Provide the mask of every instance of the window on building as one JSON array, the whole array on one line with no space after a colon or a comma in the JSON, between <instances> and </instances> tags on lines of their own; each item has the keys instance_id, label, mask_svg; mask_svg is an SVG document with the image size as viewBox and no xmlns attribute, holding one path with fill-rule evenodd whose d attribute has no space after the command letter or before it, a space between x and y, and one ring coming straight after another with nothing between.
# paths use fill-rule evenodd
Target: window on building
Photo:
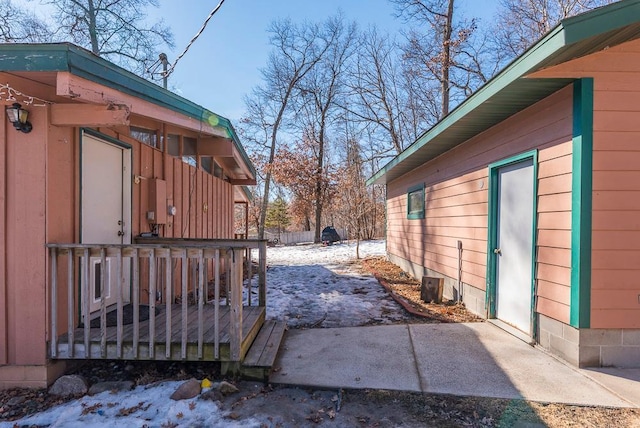
<instances>
[{"instance_id":1,"label":"window on building","mask_svg":"<svg viewBox=\"0 0 640 428\"><path fill-rule=\"evenodd\" d=\"M158 144L157 132L155 130L151 130L132 126L130 128L130 136L135 139L145 144L155 148L162 149Z\"/></svg>"},{"instance_id":2,"label":"window on building","mask_svg":"<svg viewBox=\"0 0 640 428\"><path fill-rule=\"evenodd\" d=\"M180 157L180 136L175 134L168 134L167 137L168 151L169 155L176 157Z\"/></svg>"},{"instance_id":3,"label":"window on building","mask_svg":"<svg viewBox=\"0 0 640 428\"><path fill-rule=\"evenodd\" d=\"M203 170L212 175L213 175L213 166L214 162L212 157L208 156L202 156L200 159L201 166Z\"/></svg>"},{"instance_id":4,"label":"window on building","mask_svg":"<svg viewBox=\"0 0 640 428\"><path fill-rule=\"evenodd\" d=\"M190 137L183 137L182 157L182 161L194 167L197 167L197 161L196 157L197 149L197 139Z\"/></svg>"},{"instance_id":5,"label":"window on building","mask_svg":"<svg viewBox=\"0 0 640 428\"><path fill-rule=\"evenodd\" d=\"M407 219L425 219L425 193L424 184L419 184L421 185L414 186L408 189L407 196Z\"/></svg>"}]
</instances>

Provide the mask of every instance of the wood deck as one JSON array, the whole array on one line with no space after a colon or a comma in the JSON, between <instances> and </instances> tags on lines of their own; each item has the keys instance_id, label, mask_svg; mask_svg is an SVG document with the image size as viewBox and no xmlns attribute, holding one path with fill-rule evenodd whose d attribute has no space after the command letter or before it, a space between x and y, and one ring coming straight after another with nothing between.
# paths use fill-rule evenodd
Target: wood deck
<instances>
[{"instance_id":1,"label":"wood deck","mask_svg":"<svg viewBox=\"0 0 640 428\"><path fill-rule=\"evenodd\" d=\"M230 346L230 331L231 325L230 306L220 306L220 321L218 325L219 337L219 345L216 351L214 305L204 305L204 324L201 357L199 357L198 340L198 307L194 305L188 307L186 345L183 350L182 305L171 305L170 332L169 350L167 347L167 309L165 305L157 305L158 310L154 320L153 345L150 344L150 320L140 321L138 331L138 347L134 349L134 324L123 325L121 352L118 356L117 327L106 327L106 346L102 346L101 328L90 328L90 341L88 353L85 345L84 338L85 328L77 328L74 332L74 346L71 354L66 333L58 337L56 359L97 359L132 360L172 360L195 361L231 361ZM241 359L245 356L265 320L265 306L243 306L242 311L242 332Z\"/></svg>"}]
</instances>

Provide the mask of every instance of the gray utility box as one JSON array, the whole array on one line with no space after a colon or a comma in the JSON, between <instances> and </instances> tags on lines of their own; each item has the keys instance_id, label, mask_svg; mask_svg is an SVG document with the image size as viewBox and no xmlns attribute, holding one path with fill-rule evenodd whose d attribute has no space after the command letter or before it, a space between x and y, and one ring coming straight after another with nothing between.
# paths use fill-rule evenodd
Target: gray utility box
<instances>
[{"instance_id":1,"label":"gray utility box","mask_svg":"<svg viewBox=\"0 0 640 428\"><path fill-rule=\"evenodd\" d=\"M437 278L433 277L423 276L422 278L421 293L421 300L428 303L432 302L435 303L440 303L442 302L444 278Z\"/></svg>"}]
</instances>

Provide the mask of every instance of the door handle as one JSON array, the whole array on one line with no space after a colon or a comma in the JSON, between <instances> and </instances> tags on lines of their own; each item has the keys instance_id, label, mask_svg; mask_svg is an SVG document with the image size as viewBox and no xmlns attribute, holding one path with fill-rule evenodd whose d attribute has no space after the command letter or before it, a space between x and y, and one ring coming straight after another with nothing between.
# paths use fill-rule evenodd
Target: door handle
<instances>
[{"instance_id":1,"label":"door handle","mask_svg":"<svg viewBox=\"0 0 640 428\"><path fill-rule=\"evenodd\" d=\"M501 255L501 249L499 248L497 248L493 250L494 254Z\"/></svg>"},{"instance_id":2,"label":"door handle","mask_svg":"<svg viewBox=\"0 0 640 428\"><path fill-rule=\"evenodd\" d=\"M125 232L121 230L117 232L118 236L124 236L125 234Z\"/></svg>"}]
</instances>

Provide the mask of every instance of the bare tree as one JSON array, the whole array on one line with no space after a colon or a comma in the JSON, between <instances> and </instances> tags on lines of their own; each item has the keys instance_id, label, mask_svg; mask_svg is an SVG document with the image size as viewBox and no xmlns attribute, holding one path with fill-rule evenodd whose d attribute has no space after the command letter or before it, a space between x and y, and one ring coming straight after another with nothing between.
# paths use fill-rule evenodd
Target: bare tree
<instances>
[{"instance_id":1,"label":"bare tree","mask_svg":"<svg viewBox=\"0 0 640 428\"><path fill-rule=\"evenodd\" d=\"M404 18L406 22L418 25L407 33L407 43L404 49L405 58L407 62L407 72L415 89L422 88L422 104L435 107L432 113L437 120L448 115L452 101L461 101L486 81L490 77L483 71L484 63L477 58L478 49L472 45L477 41L473 36L478 26L475 18L470 21L458 18L456 11L454 0L389 0L395 4L399 16ZM439 94L440 101L437 105L434 101L434 91ZM437 83L437 90L432 84ZM452 94L454 88L459 90Z\"/></svg>"},{"instance_id":2,"label":"bare tree","mask_svg":"<svg viewBox=\"0 0 640 428\"><path fill-rule=\"evenodd\" d=\"M0 42L17 43L34 43L50 41L52 37L52 32L44 21L39 18L33 13L12 3L11 0L0 0Z\"/></svg>"},{"instance_id":3,"label":"bare tree","mask_svg":"<svg viewBox=\"0 0 640 428\"><path fill-rule=\"evenodd\" d=\"M321 39L319 26L310 24L297 25L288 20L280 20L272 23L269 29L272 51L269 56L266 68L262 70L264 84L254 89L250 97L246 98L248 113L243 122L245 126L245 135L255 135L251 139L257 145L257 149L266 153L266 162L262 204L258 233L259 239L264 239L264 232L266 213L269 202L272 173L271 167L274 161L280 130L295 89L299 83L322 58L328 47ZM266 136L266 140L260 141L262 136Z\"/></svg>"},{"instance_id":4,"label":"bare tree","mask_svg":"<svg viewBox=\"0 0 640 428\"><path fill-rule=\"evenodd\" d=\"M498 49L506 51L506 58L501 58L502 62L518 56L555 26L563 19L589 10L615 2L615 0L501 0L495 23L490 32L494 37L494 42Z\"/></svg>"},{"instance_id":5,"label":"bare tree","mask_svg":"<svg viewBox=\"0 0 640 428\"><path fill-rule=\"evenodd\" d=\"M315 189L314 193L315 213L315 242L320 242L321 237L323 208L326 202L326 182L327 172L325 168L325 164L329 142L329 131L338 109L338 98L345 93L345 73L349 59L354 52L357 29L355 23L345 24L343 18L340 15L328 18L322 26L322 36L327 49L322 59L300 82L297 88L300 94L296 117L301 125L305 140L313 144L315 165L314 172Z\"/></svg>"},{"instance_id":6,"label":"bare tree","mask_svg":"<svg viewBox=\"0 0 640 428\"><path fill-rule=\"evenodd\" d=\"M142 74L158 57L159 52L158 48L163 45L173 47L173 35L169 28L165 26L162 20L150 25L147 24L144 10L149 7L158 7L158 0L42 0L43 3L54 7L53 17L58 27L58 38L69 40L90 50L95 54L108 59L132 71Z\"/></svg>"},{"instance_id":7,"label":"bare tree","mask_svg":"<svg viewBox=\"0 0 640 428\"><path fill-rule=\"evenodd\" d=\"M424 111L418 106L410 106L411 87L403 84L406 80L402 74L401 59L396 45L385 35L381 35L376 28L371 28L360 35L358 53L350 70L349 83L351 94L349 103L343 106L348 112L349 120L354 121L362 126L371 128L370 136L381 143L381 147L376 150L376 155L386 155L390 147L396 155L403 150L407 144L418 136L418 130L424 126L424 118L420 112Z\"/></svg>"}]
</instances>

